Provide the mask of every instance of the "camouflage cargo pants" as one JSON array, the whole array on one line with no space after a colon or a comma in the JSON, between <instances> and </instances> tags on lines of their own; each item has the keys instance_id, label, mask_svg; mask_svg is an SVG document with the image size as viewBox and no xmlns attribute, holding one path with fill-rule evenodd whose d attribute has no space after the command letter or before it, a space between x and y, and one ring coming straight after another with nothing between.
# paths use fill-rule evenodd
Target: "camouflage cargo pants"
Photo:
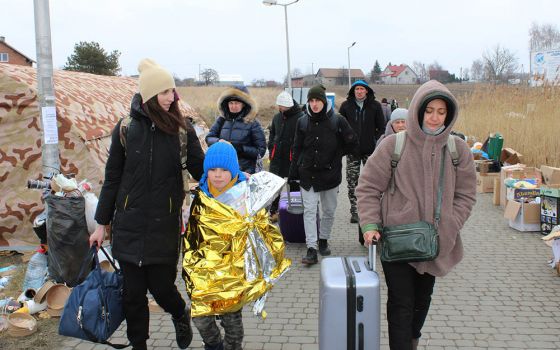
<instances>
[{"instance_id":1,"label":"camouflage cargo pants","mask_svg":"<svg viewBox=\"0 0 560 350\"><path fill-rule=\"evenodd\" d=\"M357 200L355 194L355 189L358 183L358 179L360 174L360 166L365 164L369 156L365 155L361 156L348 155L346 156L347 164L346 171L346 175L348 186L348 195L350 203L350 214L357 214L357 206L356 204Z\"/></svg>"},{"instance_id":2,"label":"camouflage cargo pants","mask_svg":"<svg viewBox=\"0 0 560 350\"><path fill-rule=\"evenodd\" d=\"M227 313L219 316L209 316L193 317L192 320L199 332L207 348L212 348L223 342L220 331L216 323L216 318L220 319L220 324L224 329L225 333L223 341L224 350L242 350L242 345L244 333L242 318L242 310L231 313Z\"/></svg>"}]
</instances>

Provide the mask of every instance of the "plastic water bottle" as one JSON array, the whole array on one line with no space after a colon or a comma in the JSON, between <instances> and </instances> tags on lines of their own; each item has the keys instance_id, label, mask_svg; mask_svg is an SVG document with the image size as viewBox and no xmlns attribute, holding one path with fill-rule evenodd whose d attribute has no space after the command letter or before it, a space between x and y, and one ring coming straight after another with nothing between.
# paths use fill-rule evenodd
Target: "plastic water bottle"
<instances>
[{"instance_id":1,"label":"plastic water bottle","mask_svg":"<svg viewBox=\"0 0 560 350\"><path fill-rule=\"evenodd\" d=\"M47 257L44 253L36 252L31 258L28 263L27 270L24 278L23 285L23 292L29 289L33 289L37 290L41 288L45 281L47 273Z\"/></svg>"}]
</instances>

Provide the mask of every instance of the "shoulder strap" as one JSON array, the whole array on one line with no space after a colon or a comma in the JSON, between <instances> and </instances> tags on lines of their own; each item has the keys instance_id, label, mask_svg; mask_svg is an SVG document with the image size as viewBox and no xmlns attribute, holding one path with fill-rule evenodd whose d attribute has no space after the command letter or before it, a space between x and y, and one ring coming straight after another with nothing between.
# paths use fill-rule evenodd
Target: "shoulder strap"
<instances>
[{"instance_id":1,"label":"shoulder strap","mask_svg":"<svg viewBox=\"0 0 560 350\"><path fill-rule=\"evenodd\" d=\"M394 176L397 165L400 160L401 156L406 140L406 131L401 131L396 134L396 139L395 148L391 156L391 176L389 188L391 194L393 194L395 189Z\"/></svg>"},{"instance_id":2,"label":"shoulder strap","mask_svg":"<svg viewBox=\"0 0 560 350\"><path fill-rule=\"evenodd\" d=\"M338 114L332 113L334 114L330 117L331 129L337 133L339 133L341 132L340 121L341 116L337 115Z\"/></svg>"},{"instance_id":3,"label":"shoulder strap","mask_svg":"<svg viewBox=\"0 0 560 350\"><path fill-rule=\"evenodd\" d=\"M180 148L181 168L186 171L187 163L187 141L188 141L186 129L180 128L179 127L179 132L178 134L180 146Z\"/></svg>"},{"instance_id":4,"label":"shoulder strap","mask_svg":"<svg viewBox=\"0 0 560 350\"><path fill-rule=\"evenodd\" d=\"M125 157L126 155L126 146L127 134L130 123L131 125L132 117L128 115L123 118L122 118L120 126L119 133L120 142L125 151Z\"/></svg>"},{"instance_id":5,"label":"shoulder strap","mask_svg":"<svg viewBox=\"0 0 560 350\"><path fill-rule=\"evenodd\" d=\"M455 136L451 135L450 134L447 143L447 147L450 153L454 167L457 168L457 167L459 163L459 155L456 147L456 143Z\"/></svg>"},{"instance_id":6,"label":"shoulder strap","mask_svg":"<svg viewBox=\"0 0 560 350\"><path fill-rule=\"evenodd\" d=\"M178 135L179 139L180 154L180 158L182 177L183 188L184 192L188 194L189 188L189 183L190 175L187 169L187 163L188 159L187 155L188 151L187 146L188 143L187 130L179 127L179 131ZM186 199L187 197L187 201L189 197L187 194ZM186 122L189 123L188 119Z\"/></svg>"},{"instance_id":7,"label":"shoulder strap","mask_svg":"<svg viewBox=\"0 0 560 350\"><path fill-rule=\"evenodd\" d=\"M396 168L401 156L406 140L406 131L401 131L396 134L396 139L395 148L391 156L391 168L390 193L393 194L395 186L394 179L394 175ZM452 162L455 168L457 168L459 161L459 155L457 150L455 136L449 135L447 142L447 147L452 159Z\"/></svg>"},{"instance_id":8,"label":"shoulder strap","mask_svg":"<svg viewBox=\"0 0 560 350\"><path fill-rule=\"evenodd\" d=\"M301 118L300 127L300 131L306 132L308 127L309 119L310 117L307 115L305 115L304 118Z\"/></svg>"}]
</instances>

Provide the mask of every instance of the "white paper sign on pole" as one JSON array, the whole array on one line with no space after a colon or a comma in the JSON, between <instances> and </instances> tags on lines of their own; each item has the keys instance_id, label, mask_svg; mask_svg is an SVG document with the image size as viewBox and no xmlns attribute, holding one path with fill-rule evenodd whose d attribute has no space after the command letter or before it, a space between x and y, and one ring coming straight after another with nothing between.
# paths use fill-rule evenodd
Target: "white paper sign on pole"
<instances>
[{"instance_id":1,"label":"white paper sign on pole","mask_svg":"<svg viewBox=\"0 0 560 350\"><path fill-rule=\"evenodd\" d=\"M42 124L44 140L44 144L58 144L58 132L56 116L56 106L47 106L42 108Z\"/></svg>"}]
</instances>

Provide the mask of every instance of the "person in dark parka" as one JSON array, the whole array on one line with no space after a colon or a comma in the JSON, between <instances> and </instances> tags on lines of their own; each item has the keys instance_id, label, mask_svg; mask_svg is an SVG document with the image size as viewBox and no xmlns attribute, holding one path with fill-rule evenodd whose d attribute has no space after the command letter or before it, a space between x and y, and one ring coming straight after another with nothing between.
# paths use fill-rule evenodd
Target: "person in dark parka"
<instances>
[{"instance_id":1,"label":"person in dark parka","mask_svg":"<svg viewBox=\"0 0 560 350\"><path fill-rule=\"evenodd\" d=\"M110 229L112 234L112 253L119 262L124 278L123 306L127 325L127 336L134 349L147 349L146 341L149 337L149 310L146 296L148 289L158 304L172 316L179 348L185 349L191 344L192 332L190 321L190 309L182 298L175 285L180 245L182 204L185 196L183 184L179 135L181 127L187 133L187 169L197 181L202 176L204 155L196 133L189 121L180 113L173 75L150 59L144 59L139 64L139 94L134 95L131 105L130 118L123 144L120 136L122 120L118 122L112 133L112 141L105 170L105 177L94 220L100 225L90 237L90 245L102 243L106 232Z\"/></svg>"},{"instance_id":2,"label":"person in dark parka","mask_svg":"<svg viewBox=\"0 0 560 350\"><path fill-rule=\"evenodd\" d=\"M280 112L274 115L269 130L269 136L268 147L270 163L269 171L283 178L288 176L293 154L292 147L295 135L296 125L297 120L304 115L303 111L288 92L284 91L277 96L276 103ZM277 220L277 214L279 199L278 196L272 204L270 209L271 219L273 222ZM297 191L300 187L291 189Z\"/></svg>"},{"instance_id":3,"label":"person in dark parka","mask_svg":"<svg viewBox=\"0 0 560 350\"><path fill-rule=\"evenodd\" d=\"M293 157L288 178L289 183L299 179L304 211L304 226L306 237L307 253L302 259L302 263L309 265L318 263L317 249L322 256L330 255L331 251L328 244L334 221L334 216L337 206L338 188L342 180L342 157L350 152L354 152L358 145L356 134L345 119L334 111L332 106L326 97L325 89L321 84L310 88L307 96L306 115L298 119L296 126L296 133L293 148ZM321 205L321 216L319 238L317 241L317 213L319 201Z\"/></svg>"},{"instance_id":4,"label":"person in dark parka","mask_svg":"<svg viewBox=\"0 0 560 350\"><path fill-rule=\"evenodd\" d=\"M248 89L244 86L235 86L227 89L222 93L218 100L218 109L221 113L212 126L206 137L206 142L210 147L213 143L226 141L231 143L236 150L238 157L241 170L250 174L256 173L257 159L263 157L266 151L266 139L262 128L257 118L258 109L256 101L250 95Z\"/></svg>"},{"instance_id":5,"label":"person in dark parka","mask_svg":"<svg viewBox=\"0 0 560 350\"><path fill-rule=\"evenodd\" d=\"M357 223L358 219L355 191L360 173L360 166L364 165L370 155L374 152L377 139L381 137L385 131L385 119L383 111L379 102L375 100L374 92L364 80L358 80L353 84L348 93L347 99L340 106L339 113L347 120L358 136L359 144L359 149L354 153L347 155L347 163L346 174L348 185L348 195L350 203L350 211L351 217L350 222Z\"/></svg>"}]
</instances>

